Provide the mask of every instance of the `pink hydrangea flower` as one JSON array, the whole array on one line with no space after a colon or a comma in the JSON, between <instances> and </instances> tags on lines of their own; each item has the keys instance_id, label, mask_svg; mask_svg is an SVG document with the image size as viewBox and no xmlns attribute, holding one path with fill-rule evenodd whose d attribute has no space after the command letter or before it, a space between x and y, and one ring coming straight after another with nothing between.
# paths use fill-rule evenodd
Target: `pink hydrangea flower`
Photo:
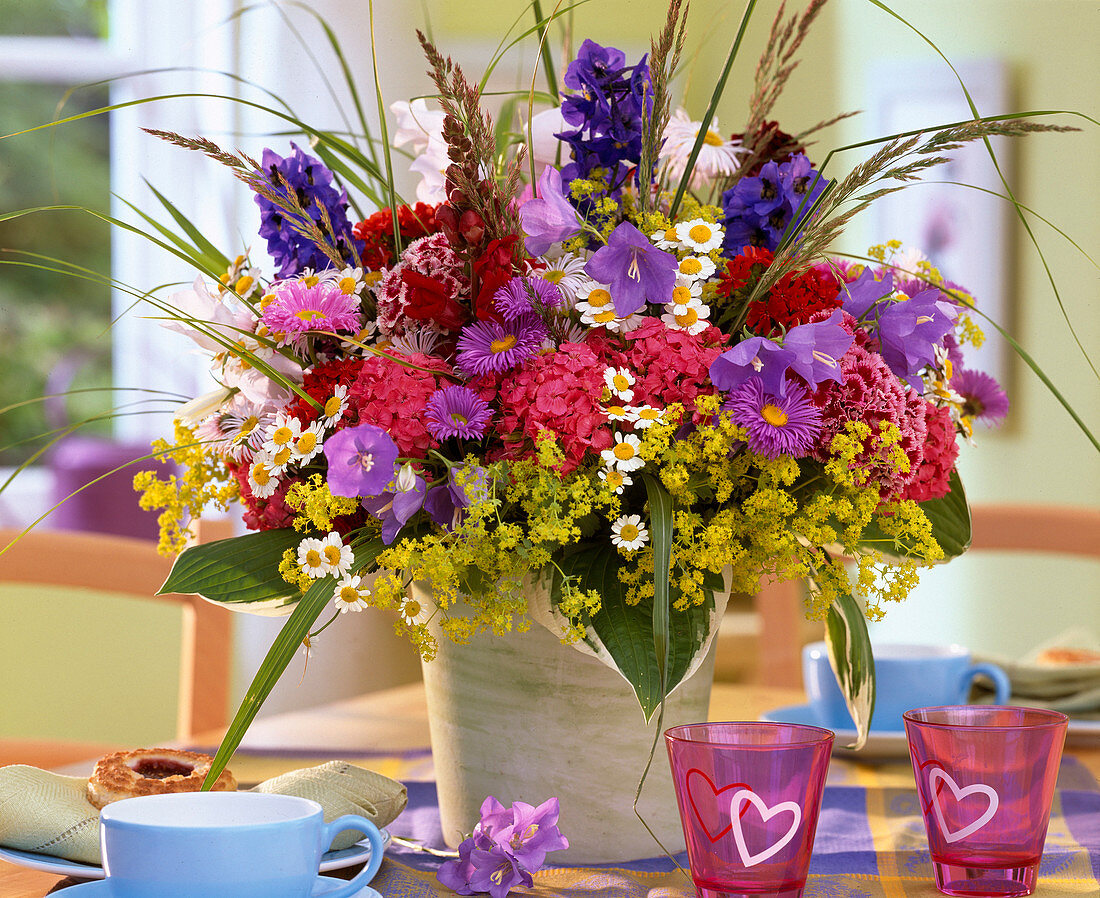
<instances>
[{"instance_id":1,"label":"pink hydrangea flower","mask_svg":"<svg viewBox=\"0 0 1100 898\"><path fill-rule=\"evenodd\" d=\"M670 328L657 318L649 318L627 335L626 366L635 374L634 405L647 404L661 409L673 403L682 403L686 413L693 413L696 396L716 393L709 376L710 365L726 348L728 337L716 328L710 327L694 335L681 330Z\"/></svg>"},{"instance_id":2,"label":"pink hydrangea flower","mask_svg":"<svg viewBox=\"0 0 1100 898\"><path fill-rule=\"evenodd\" d=\"M915 475L901 497L920 502L944 496L949 492L949 479L959 453L954 425L949 410L926 402L926 437L923 443L923 460L916 470Z\"/></svg>"},{"instance_id":3,"label":"pink hydrangea flower","mask_svg":"<svg viewBox=\"0 0 1100 898\"><path fill-rule=\"evenodd\" d=\"M440 372L436 375L406 367L385 357L375 356L364 360L357 379L348 392L349 408L354 409L359 423L373 424L387 431L397 445L401 457L426 458L429 449L439 447L425 424L425 407L436 390L445 383L444 376L450 373L449 367L440 359L416 353L406 357L412 364Z\"/></svg>"}]
</instances>

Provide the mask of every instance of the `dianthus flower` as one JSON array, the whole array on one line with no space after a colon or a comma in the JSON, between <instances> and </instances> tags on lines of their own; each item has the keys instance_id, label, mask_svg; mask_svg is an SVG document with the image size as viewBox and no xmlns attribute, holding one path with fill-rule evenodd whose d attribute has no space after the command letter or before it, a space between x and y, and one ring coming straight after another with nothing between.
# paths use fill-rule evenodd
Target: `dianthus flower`
<instances>
[{"instance_id":1,"label":"dianthus flower","mask_svg":"<svg viewBox=\"0 0 1100 898\"><path fill-rule=\"evenodd\" d=\"M635 372L634 403L662 408L678 402L686 409L694 409L696 396L715 393L709 374L710 366L725 348L728 337L716 328L710 326L696 334L671 328L658 319L646 318L642 324L627 335L626 367ZM614 365L620 364L609 358L608 363Z\"/></svg>"},{"instance_id":2,"label":"dianthus flower","mask_svg":"<svg viewBox=\"0 0 1100 898\"><path fill-rule=\"evenodd\" d=\"M959 452L955 430L949 410L926 402L925 424L926 435L923 445L923 458L912 479L902 494L902 498L920 502L944 496L950 491L950 476Z\"/></svg>"},{"instance_id":3,"label":"dianthus flower","mask_svg":"<svg viewBox=\"0 0 1100 898\"><path fill-rule=\"evenodd\" d=\"M352 421L374 424L386 430L397 444L400 456L422 458L436 445L424 421L424 409L450 368L442 360L413 353L405 359L420 367L438 371L438 375L409 368L383 356L375 356L364 360L357 379L348 391L349 417Z\"/></svg>"},{"instance_id":4,"label":"dianthus flower","mask_svg":"<svg viewBox=\"0 0 1100 898\"><path fill-rule=\"evenodd\" d=\"M304 399L297 396L286 408L287 414L295 416L304 427L321 417L324 405L333 397L337 386L349 387L358 378L363 362L362 358L336 358L314 366L305 372L302 387L309 396L323 407L319 409Z\"/></svg>"},{"instance_id":5,"label":"dianthus flower","mask_svg":"<svg viewBox=\"0 0 1100 898\"><path fill-rule=\"evenodd\" d=\"M814 402L822 411L822 431L818 449L813 452L814 457L825 463L831 457L828 449L834 437L844 431L847 421L862 422L870 426L871 434L864 442L864 449L853 462L869 480L878 484L883 497L901 494L912 479L923 458L923 443L926 435L925 400L897 379L882 357L855 342L840 360L842 383L827 381L814 393ZM908 470L900 470L884 453L877 439L882 423L894 424L902 434L899 447L908 459Z\"/></svg>"},{"instance_id":6,"label":"dianthus flower","mask_svg":"<svg viewBox=\"0 0 1100 898\"><path fill-rule=\"evenodd\" d=\"M444 234L434 234L412 242L402 254L400 263L384 275L376 290L379 328L384 335L401 334L411 322L422 322L435 330L456 331L470 316L469 311L459 300L468 294L469 284L463 259L451 248Z\"/></svg>"},{"instance_id":7,"label":"dianthus flower","mask_svg":"<svg viewBox=\"0 0 1100 898\"><path fill-rule=\"evenodd\" d=\"M363 266L372 270L388 268L394 260L393 225L392 209L386 208L374 213L353 227L353 235L365 243L361 256ZM435 219L436 206L418 202L411 208L407 205L400 205L397 210L398 226L405 246L417 239L436 233L439 229Z\"/></svg>"},{"instance_id":8,"label":"dianthus flower","mask_svg":"<svg viewBox=\"0 0 1100 898\"><path fill-rule=\"evenodd\" d=\"M597 454L611 445L613 440L607 417L600 404L606 364L585 344L564 343L557 350L531 358L522 368L499 375L482 378L476 387L482 391L496 387L500 412L498 432L522 434L529 442L516 441L507 452L508 456L534 455L533 447L540 431L548 431L554 436L565 457L561 473L569 473L581 463L589 450Z\"/></svg>"},{"instance_id":9,"label":"dianthus flower","mask_svg":"<svg viewBox=\"0 0 1100 898\"><path fill-rule=\"evenodd\" d=\"M241 502L244 506L242 518L247 528L253 530L281 529L291 527L296 513L285 502L286 491L296 480L285 480L280 483L273 494L265 498L260 498L253 495L249 482L249 465L226 464L238 482Z\"/></svg>"},{"instance_id":10,"label":"dianthus flower","mask_svg":"<svg viewBox=\"0 0 1100 898\"><path fill-rule=\"evenodd\" d=\"M752 302L748 307L747 325L754 333L766 335L783 331L807 322L819 311L830 311L842 306L839 298L840 284L827 266L815 266L807 271L799 273L789 273L780 278L763 299Z\"/></svg>"}]
</instances>

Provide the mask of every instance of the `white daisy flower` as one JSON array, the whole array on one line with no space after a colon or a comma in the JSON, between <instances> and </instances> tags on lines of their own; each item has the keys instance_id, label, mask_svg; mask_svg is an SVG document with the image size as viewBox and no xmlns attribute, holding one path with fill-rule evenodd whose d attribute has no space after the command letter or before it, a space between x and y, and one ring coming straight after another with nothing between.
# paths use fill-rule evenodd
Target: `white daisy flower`
<instances>
[{"instance_id":1,"label":"white daisy flower","mask_svg":"<svg viewBox=\"0 0 1100 898\"><path fill-rule=\"evenodd\" d=\"M335 427L339 422L348 406L347 395L348 389L347 385L336 385L333 391L333 396L326 401L322 411L323 417L319 419L320 423L327 428Z\"/></svg>"},{"instance_id":2,"label":"white daisy flower","mask_svg":"<svg viewBox=\"0 0 1100 898\"><path fill-rule=\"evenodd\" d=\"M702 284L698 281L687 283L678 283L674 286L672 296L668 304L675 305L691 305L693 300L698 301L701 296Z\"/></svg>"},{"instance_id":3,"label":"white daisy flower","mask_svg":"<svg viewBox=\"0 0 1100 898\"><path fill-rule=\"evenodd\" d=\"M274 494L280 483L278 473L274 470L270 459L261 454L254 458L249 468L248 480L250 489L255 498L267 498Z\"/></svg>"},{"instance_id":4,"label":"white daisy flower","mask_svg":"<svg viewBox=\"0 0 1100 898\"><path fill-rule=\"evenodd\" d=\"M581 323L590 327L602 327L613 333L619 332L621 328L621 321L616 314L613 305L601 310L586 309L582 310ZM579 309L582 304L577 304Z\"/></svg>"},{"instance_id":5,"label":"white daisy flower","mask_svg":"<svg viewBox=\"0 0 1100 898\"><path fill-rule=\"evenodd\" d=\"M340 291L346 295L351 295L360 296L365 288L366 284L364 278L363 268L359 267L347 267L341 271L339 276L336 280L336 284Z\"/></svg>"},{"instance_id":6,"label":"white daisy flower","mask_svg":"<svg viewBox=\"0 0 1100 898\"><path fill-rule=\"evenodd\" d=\"M635 377L627 368L621 368L610 367L604 370L604 380L613 397L629 402L633 398L634 392L631 388L635 382Z\"/></svg>"},{"instance_id":7,"label":"white daisy flower","mask_svg":"<svg viewBox=\"0 0 1100 898\"><path fill-rule=\"evenodd\" d=\"M649 317L641 312L637 312L624 319L617 319L613 332L624 333L628 333L641 326ZM613 330L609 326L608 330Z\"/></svg>"},{"instance_id":8,"label":"white daisy flower","mask_svg":"<svg viewBox=\"0 0 1100 898\"><path fill-rule=\"evenodd\" d=\"M723 228L719 225L698 218L676 224L676 232L679 239L684 245L696 253L701 254L707 253L721 246L723 238Z\"/></svg>"},{"instance_id":9,"label":"white daisy flower","mask_svg":"<svg viewBox=\"0 0 1100 898\"><path fill-rule=\"evenodd\" d=\"M601 452L601 458L608 467L624 472L628 472L642 468L646 464L639 453L640 447L640 439L635 434L614 433L615 445L608 449Z\"/></svg>"},{"instance_id":10,"label":"white daisy flower","mask_svg":"<svg viewBox=\"0 0 1100 898\"><path fill-rule=\"evenodd\" d=\"M393 349L405 355L409 355L417 353L425 355L432 355L443 336L439 332L429 327L420 327L416 328L408 327L403 335L390 337L390 342Z\"/></svg>"},{"instance_id":11,"label":"white daisy flower","mask_svg":"<svg viewBox=\"0 0 1100 898\"><path fill-rule=\"evenodd\" d=\"M663 231L656 231L651 234L650 238L658 248L665 250L680 250L682 247L675 225Z\"/></svg>"},{"instance_id":12,"label":"white daisy flower","mask_svg":"<svg viewBox=\"0 0 1100 898\"><path fill-rule=\"evenodd\" d=\"M628 411L632 416L633 423L636 429L645 429L657 423L662 423L664 419L664 410L659 409L646 405L628 407Z\"/></svg>"},{"instance_id":13,"label":"white daisy flower","mask_svg":"<svg viewBox=\"0 0 1100 898\"><path fill-rule=\"evenodd\" d=\"M705 330L709 323L708 319L710 311L709 307L697 301L693 304L681 305L665 305L666 311L660 318L669 328L679 330L693 335Z\"/></svg>"},{"instance_id":14,"label":"white daisy flower","mask_svg":"<svg viewBox=\"0 0 1100 898\"><path fill-rule=\"evenodd\" d=\"M711 122L692 171L691 188L698 191L716 179L733 174L740 165L739 155L745 151L737 141L724 139L721 135L716 117ZM660 157L668 166L668 172L675 184L681 179L702 123L693 121L685 110L677 109L666 126Z\"/></svg>"},{"instance_id":15,"label":"white daisy flower","mask_svg":"<svg viewBox=\"0 0 1100 898\"><path fill-rule=\"evenodd\" d=\"M358 612L368 607L366 599L370 594L370 590L365 587L361 587L362 578L358 575L345 575L339 580L333 595L335 608L342 614L349 611Z\"/></svg>"},{"instance_id":16,"label":"white daisy flower","mask_svg":"<svg viewBox=\"0 0 1100 898\"><path fill-rule=\"evenodd\" d=\"M533 273L554 284L558 287L567 308L572 308L577 300L577 291L589 280L584 271L586 260L573 253L564 253L555 260L550 260L542 256L539 260L546 263L546 268Z\"/></svg>"},{"instance_id":17,"label":"white daisy flower","mask_svg":"<svg viewBox=\"0 0 1100 898\"><path fill-rule=\"evenodd\" d=\"M426 622L428 615L429 609L420 602L410 596L405 598L402 602L399 608L399 613L403 621L407 625L412 626Z\"/></svg>"},{"instance_id":18,"label":"white daisy flower","mask_svg":"<svg viewBox=\"0 0 1100 898\"><path fill-rule=\"evenodd\" d=\"M299 437L293 443L291 449L294 460L302 464L309 462L322 450L323 426L322 421L314 421L300 433Z\"/></svg>"},{"instance_id":19,"label":"white daisy flower","mask_svg":"<svg viewBox=\"0 0 1100 898\"><path fill-rule=\"evenodd\" d=\"M263 455L264 459L273 473L280 476L284 474L291 463L295 460L293 450L291 446L285 446L273 454L264 451Z\"/></svg>"},{"instance_id":20,"label":"white daisy flower","mask_svg":"<svg viewBox=\"0 0 1100 898\"><path fill-rule=\"evenodd\" d=\"M316 579L326 576L329 572L324 555L324 545L320 539L308 537L299 542L297 553L297 561L303 572L311 578Z\"/></svg>"},{"instance_id":21,"label":"white daisy flower","mask_svg":"<svg viewBox=\"0 0 1100 898\"><path fill-rule=\"evenodd\" d=\"M614 493L621 494L625 486L632 485L633 481L629 475L617 470L613 468L601 469L598 473L599 478L608 484Z\"/></svg>"},{"instance_id":22,"label":"white daisy flower","mask_svg":"<svg viewBox=\"0 0 1100 898\"><path fill-rule=\"evenodd\" d=\"M270 425L266 428L261 448L267 452L273 455L283 448L292 446L295 440L301 435L301 424L295 417L280 413Z\"/></svg>"},{"instance_id":23,"label":"white daisy flower","mask_svg":"<svg viewBox=\"0 0 1100 898\"><path fill-rule=\"evenodd\" d=\"M640 515L624 515L612 524L612 541L615 546L630 551L637 550L646 544L649 538L648 531L642 523Z\"/></svg>"},{"instance_id":24,"label":"white daisy flower","mask_svg":"<svg viewBox=\"0 0 1100 898\"><path fill-rule=\"evenodd\" d=\"M604 411L610 421L628 421L632 420L628 407L618 404L604 406Z\"/></svg>"},{"instance_id":25,"label":"white daisy flower","mask_svg":"<svg viewBox=\"0 0 1100 898\"><path fill-rule=\"evenodd\" d=\"M715 263L707 256L693 256L687 256L679 262L677 277L687 280L705 281L713 275L716 269Z\"/></svg>"},{"instance_id":26,"label":"white daisy flower","mask_svg":"<svg viewBox=\"0 0 1100 898\"><path fill-rule=\"evenodd\" d=\"M342 577L347 575L354 561L354 554L351 546L345 545L339 533L330 531L321 541L321 549L327 573Z\"/></svg>"}]
</instances>

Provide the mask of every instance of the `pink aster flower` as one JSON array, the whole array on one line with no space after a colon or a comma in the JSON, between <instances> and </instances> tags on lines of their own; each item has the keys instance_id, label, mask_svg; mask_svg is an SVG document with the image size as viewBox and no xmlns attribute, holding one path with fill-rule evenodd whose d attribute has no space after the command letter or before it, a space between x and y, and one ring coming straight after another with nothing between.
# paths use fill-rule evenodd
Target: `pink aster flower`
<instances>
[{"instance_id":1,"label":"pink aster flower","mask_svg":"<svg viewBox=\"0 0 1100 898\"><path fill-rule=\"evenodd\" d=\"M357 296L344 294L333 282L322 281L311 287L298 279L282 282L274 287L273 293L275 298L262 313L262 321L273 333L281 335L283 342L289 342L311 332L358 332L360 325Z\"/></svg>"},{"instance_id":2,"label":"pink aster flower","mask_svg":"<svg viewBox=\"0 0 1100 898\"><path fill-rule=\"evenodd\" d=\"M975 369L956 368L948 385L963 398L963 414L992 426L999 424L1006 418L1010 402L1005 392L991 375Z\"/></svg>"},{"instance_id":3,"label":"pink aster flower","mask_svg":"<svg viewBox=\"0 0 1100 898\"><path fill-rule=\"evenodd\" d=\"M803 457L814 447L821 428L821 411L813 405L806 389L795 381L788 381L784 395L778 396L767 393L760 378L754 376L734 390L723 407L731 411L733 421L748 430L748 448L754 454L772 458L784 456Z\"/></svg>"}]
</instances>

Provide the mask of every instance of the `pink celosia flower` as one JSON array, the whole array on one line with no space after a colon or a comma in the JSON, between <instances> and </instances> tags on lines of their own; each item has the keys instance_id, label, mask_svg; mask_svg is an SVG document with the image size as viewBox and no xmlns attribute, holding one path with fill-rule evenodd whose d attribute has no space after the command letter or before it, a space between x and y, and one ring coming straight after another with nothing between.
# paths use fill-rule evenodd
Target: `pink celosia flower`
<instances>
[{"instance_id":1,"label":"pink celosia flower","mask_svg":"<svg viewBox=\"0 0 1100 898\"><path fill-rule=\"evenodd\" d=\"M429 449L438 446L429 432L424 419L425 406L438 387L447 382L440 376L409 368L382 356L376 356L364 360L357 379L348 391L349 413L353 410L358 422L373 424L387 431L398 446L400 457L426 458ZM405 358L414 365L432 369L445 376L451 369L440 359L413 353Z\"/></svg>"},{"instance_id":2,"label":"pink celosia flower","mask_svg":"<svg viewBox=\"0 0 1100 898\"><path fill-rule=\"evenodd\" d=\"M926 403L926 435L923 445L923 460L916 470L914 477L901 497L919 502L941 497L947 494L950 488L949 479L959 452L954 425L949 410Z\"/></svg>"},{"instance_id":3,"label":"pink celosia flower","mask_svg":"<svg viewBox=\"0 0 1100 898\"><path fill-rule=\"evenodd\" d=\"M878 354L854 343L841 360L842 383L827 381L814 393L814 402L822 409L822 428L819 445L812 455L822 462L831 458L828 446L836 435L843 432L845 423L851 421L868 423L873 433L864 443L864 448L853 463L873 482L878 482L883 498L902 493L914 477L923 457L922 445L925 438L925 401L897 378ZM883 422L896 424L901 434L900 445L909 461L909 470L899 471L888 459L879 446L877 438L880 426Z\"/></svg>"}]
</instances>

